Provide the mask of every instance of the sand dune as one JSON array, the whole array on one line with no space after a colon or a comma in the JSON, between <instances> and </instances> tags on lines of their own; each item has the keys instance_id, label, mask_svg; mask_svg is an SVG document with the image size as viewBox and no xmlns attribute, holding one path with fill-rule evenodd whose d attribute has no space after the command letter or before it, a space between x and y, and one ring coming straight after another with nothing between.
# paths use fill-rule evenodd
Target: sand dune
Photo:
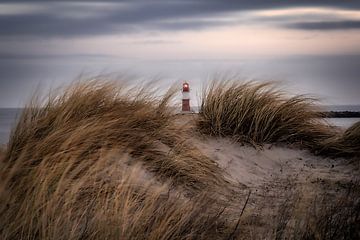
<instances>
[{"instance_id":1,"label":"sand dune","mask_svg":"<svg viewBox=\"0 0 360 240\"><path fill-rule=\"evenodd\" d=\"M228 89L240 103L215 93L215 100L210 102L205 113L193 114L174 114L168 105L174 93L171 87L165 96L159 97L139 87L131 88L97 80L76 83L58 95L51 97L42 105L32 104L25 109L4 150L0 152L0 238L5 239L341 239L356 238L359 234L359 216L356 212L360 205L358 138L360 124L356 124L342 133L313 119L316 115L307 99L299 96L288 101L276 92L258 92L256 85L238 85L247 89L238 92ZM287 116L293 109L299 110L301 118ZM226 89L218 92L229 95Z\"/></svg>"}]
</instances>

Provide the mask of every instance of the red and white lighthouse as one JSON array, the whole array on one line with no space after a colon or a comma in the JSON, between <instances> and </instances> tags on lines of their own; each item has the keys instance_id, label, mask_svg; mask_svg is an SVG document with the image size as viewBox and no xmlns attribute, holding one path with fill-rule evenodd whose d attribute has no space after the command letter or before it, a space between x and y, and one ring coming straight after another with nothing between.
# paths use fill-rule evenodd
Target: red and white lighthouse
<instances>
[{"instance_id":1,"label":"red and white lighthouse","mask_svg":"<svg viewBox=\"0 0 360 240\"><path fill-rule=\"evenodd\" d=\"M190 93L189 95L190 91L189 84L186 82L183 83L182 94L182 111L185 112L190 112Z\"/></svg>"}]
</instances>

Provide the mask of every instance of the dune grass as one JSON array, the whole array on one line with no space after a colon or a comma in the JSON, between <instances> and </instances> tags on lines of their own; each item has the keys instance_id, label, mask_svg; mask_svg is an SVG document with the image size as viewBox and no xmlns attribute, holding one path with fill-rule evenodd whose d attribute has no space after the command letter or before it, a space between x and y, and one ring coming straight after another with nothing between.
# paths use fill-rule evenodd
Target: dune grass
<instances>
[{"instance_id":1,"label":"dune grass","mask_svg":"<svg viewBox=\"0 0 360 240\"><path fill-rule=\"evenodd\" d=\"M277 88L277 84L272 82L256 82L252 81L248 82L230 81L213 81L203 90L201 106L199 114L200 116L197 123L199 130L203 133L215 136L228 136L236 138L239 141L249 143L257 146L267 143L277 143L281 142L285 143L298 144L307 148L318 154L334 156L360 156L359 145L359 136L360 123L356 124L352 127L342 134L323 120L321 112L315 105L316 99L302 95L290 96Z\"/></svg>"},{"instance_id":2,"label":"dune grass","mask_svg":"<svg viewBox=\"0 0 360 240\"><path fill-rule=\"evenodd\" d=\"M212 176L209 185L216 185L223 181L220 168L216 167L213 161L203 156L191 146L185 146L184 137L185 133L175 127L172 120L174 116L167 106L174 93L172 88L160 99L156 98L150 85L150 90L136 88L132 89L106 81L90 81L73 84L61 94L49 97L42 106L32 104L24 110L20 119L10 138L6 155L6 161L13 165L17 162L19 158L32 159L21 163L35 166L41 163L44 158L58 154L62 156L70 155L80 159L85 158L89 155L96 154L101 150L122 147L133 157L147 166L149 170L166 179L172 178L175 184L184 184L189 188L202 189L209 179L200 179L204 176ZM183 161L173 161L173 159L180 156ZM184 147L188 147L189 151L179 151ZM197 161L192 160L197 157ZM89 162L89 167L93 163Z\"/></svg>"},{"instance_id":3,"label":"dune grass","mask_svg":"<svg viewBox=\"0 0 360 240\"><path fill-rule=\"evenodd\" d=\"M345 193L338 193L334 199L329 199L329 197L325 196L316 201L312 202L313 206L310 206L302 222L298 220L300 227L293 232L293 239L305 239L314 240L323 239L327 240L338 239L360 239L360 186L358 182L350 183Z\"/></svg>"},{"instance_id":4,"label":"dune grass","mask_svg":"<svg viewBox=\"0 0 360 240\"><path fill-rule=\"evenodd\" d=\"M91 168L84 169L79 163L70 162L77 167L70 171L69 163L64 163L37 169L36 176L32 176L31 182L22 187L27 189L22 193L14 192L11 188L6 196L2 192L1 217L1 239L179 239L196 238L212 239L229 234L230 229L221 213L220 206L203 195L191 199L185 198L178 194L170 194L169 186L157 182L144 176L144 171L138 166L126 167L127 156L104 156L96 159ZM86 170L84 174L79 173Z\"/></svg>"},{"instance_id":5,"label":"dune grass","mask_svg":"<svg viewBox=\"0 0 360 240\"><path fill-rule=\"evenodd\" d=\"M276 216L273 222L273 234L266 232L255 239L292 239L315 240L355 239L359 239L360 235L360 216L359 212L360 208L360 187L359 183L355 181L346 183L343 189L339 190L335 193L329 190L325 190L323 186L315 193L316 197L309 197L308 193L295 192L290 194L280 202L280 204L276 209Z\"/></svg>"},{"instance_id":6,"label":"dune grass","mask_svg":"<svg viewBox=\"0 0 360 240\"><path fill-rule=\"evenodd\" d=\"M355 156L360 157L360 122L357 122L343 132L325 140L318 151L324 155L342 157L351 157Z\"/></svg>"},{"instance_id":7,"label":"dune grass","mask_svg":"<svg viewBox=\"0 0 360 240\"><path fill-rule=\"evenodd\" d=\"M254 233L257 226L244 226L241 218L248 201L235 185L225 179L223 170L211 159L205 156L187 140L190 136L188 130L176 125L176 117L169 106L175 91L172 87L160 97L151 84L135 87L98 78L77 82L65 89L51 94L48 98L41 100L35 98L24 110L11 134L9 144L0 151L0 239L241 239L250 239L242 230L251 228ZM358 151L359 124L354 125L342 135L334 135L328 126L317 119L319 115L313 106L313 99L302 96L289 98L270 83L263 84L251 82L245 84L225 82L212 84L204 94L198 125L202 132L218 136L233 136L240 140L255 144L271 142L301 143L307 146L317 146L318 151L326 151L324 142L330 146L347 146L351 155ZM322 223L327 215L325 210L311 220L318 224L313 233L326 231L327 225ZM271 239L276 229L266 229L267 238ZM278 219L296 217L279 213ZM358 206L358 201L350 204L350 211ZM281 229L285 230L289 226L280 221ZM306 235L295 238L306 239Z\"/></svg>"},{"instance_id":8,"label":"dune grass","mask_svg":"<svg viewBox=\"0 0 360 240\"><path fill-rule=\"evenodd\" d=\"M186 132L174 125L172 120L174 116L167 105L175 92L171 89L161 97L155 97L155 91L142 88L130 88L123 84L92 79L76 83L58 94L52 94L45 100L32 102L23 112L15 128L12 132L4 157L1 162L0 207L0 239L182 239L214 239L231 234L233 230L233 221L228 215L225 220L222 214L229 205L230 200L226 197L230 184L224 179L222 170L211 160L204 156L195 148L186 143Z\"/></svg>"},{"instance_id":9,"label":"dune grass","mask_svg":"<svg viewBox=\"0 0 360 240\"><path fill-rule=\"evenodd\" d=\"M353 153L359 153L360 155L360 122L354 123L351 127L346 130L342 136L341 141L345 144L346 144L348 149L351 150L348 152Z\"/></svg>"}]
</instances>

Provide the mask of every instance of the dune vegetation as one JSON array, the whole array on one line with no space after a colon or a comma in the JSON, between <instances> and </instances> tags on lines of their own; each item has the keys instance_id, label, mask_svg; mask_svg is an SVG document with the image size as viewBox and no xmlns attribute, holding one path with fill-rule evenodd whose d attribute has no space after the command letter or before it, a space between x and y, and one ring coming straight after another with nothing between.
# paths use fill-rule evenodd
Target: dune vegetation
<instances>
[{"instance_id":1,"label":"dune vegetation","mask_svg":"<svg viewBox=\"0 0 360 240\"><path fill-rule=\"evenodd\" d=\"M351 152L354 153L360 153L360 122L358 122L354 124L349 128L347 129L341 137L341 141L344 142L342 143L348 145L347 148L347 149L351 149Z\"/></svg>"},{"instance_id":2,"label":"dune vegetation","mask_svg":"<svg viewBox=\"0 0 360 240\"><path fill-rule=\"evenodd\" d=\"M330 138L325 140L322 145L320 151L325 155L336 157L347 157L360 156L360 122L357 122L340 134L336 134Z\"/></svg>"},{"instance_id":3,"label":"dune vegetation","mask_svg":"<svg viewBox=\"0 0 360 240\"><path fill-rule=\"evenodd\" d=\"M273 82L257 82L251 81L247 82L224 80L226 81L212 81L203 91L201 104L197 126L202 133L215 136L229 136L234 138L241 142L249 143L254 145L259 146L265 143L278 143L297 144L307 148L318 154L327 154L329 149L336 151L336 155L345 153L351 156L360 155L359 146L359 122L342 134L323 120L321 110L315 105L316 99L303 95L290 96L286 93L278 89L278 85Z\"/></svg>"},{"instance_id":4,"label":"dune vegetation","mask_svg":"<svg viewBox=\"0 0 360 240\"><path fill-rule=\"evenodd\" d=\"M203 156L197 149L186 145L183 130L175 127L172 120L173 115L167 105L174 92L171 88L163 97L155 97L153 90L145 90L152 86L139 87L130 89L124 85L99 81L95 79L75 84L59 94L52 93L50 97L43 101L34 101L26 107L12 133L4 158L1 163L1 202L0 239L176 239L199 238L210 239L231 233L234 227L231 219L223 220L221 213L230 200L226 198L225 190L232 184L227 184L219 167L211 160ZM222 193L221 197L217 196L217 191ZM185 146L188 151L181 151Z\"/></svg>"},{"instance_id":5,"label":"dune vegetation","mask_svg":"<svg viewBox=\"0 0 360 240\"><path fill-rule=\"evenodd\" d=\"M212 159L206 156L189 141L191 131L176 124L177 116L169 105L177 89L171 88L160 96L151 83L133 87L121 82L108 81L102 76L77 82L67 88L52 92L44 99L34 98L23 111L6 147L0 150L0 239L9 239L249 239L249 229L254 227L241 221L251 195L249 190L240 184L229 181L223 169ZM227 83L212 83L204 93L201 109L196 124L201 133L219 136L231 136L246 143L259 144L271 142L300 143L309 147L313 145L325 150L324 140L335 139L333 129L317 119L318 114L313 108L312 99L301 96L287 98L270 83L259 84L251 82L243 84ZM358 154L359 123L334 140L352 150L351 155ZM305 240L304 227L295 231L290 227L286 236ZM284 230L269 229L267 238L281 239L287 224L280 226ZM317 217L312 217L320 228L313 230L314 235L305 239L316 239L316 234L324 229ZM353 201L349 209L358 207L359 202ZM359 220L357 215L351 219L351 226ZM311 225L301 223L305 228Z\"/></svg>"}]
</instances>

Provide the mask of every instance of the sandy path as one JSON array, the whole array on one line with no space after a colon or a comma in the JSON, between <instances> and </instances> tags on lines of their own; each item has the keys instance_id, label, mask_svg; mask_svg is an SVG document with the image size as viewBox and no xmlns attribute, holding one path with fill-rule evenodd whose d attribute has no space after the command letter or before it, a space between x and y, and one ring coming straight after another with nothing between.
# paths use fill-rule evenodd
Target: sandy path
<instances>
[{"instance_id":1,"label":"sandy path","mask_svg":"<svg viewBox=\"0 0 360 240\"><path fill-rule=\"evenodd\" d=\"M284 146L265 145L262 149L256 149L250 146L244 146L227 138L210 138L194 138L195 145L207 156L215 161L220 167L224 169L229 179L246 185L249 187L257 187L277 179L292 179L299 183L306 183L326 179L330 179L334 181L341 181L351 179L356 179L359 175L359 171L355 169L353 164L349 165L346 160L325 158L315 156L305 150L301 150Z\"/></svg>"}]
</instances>

